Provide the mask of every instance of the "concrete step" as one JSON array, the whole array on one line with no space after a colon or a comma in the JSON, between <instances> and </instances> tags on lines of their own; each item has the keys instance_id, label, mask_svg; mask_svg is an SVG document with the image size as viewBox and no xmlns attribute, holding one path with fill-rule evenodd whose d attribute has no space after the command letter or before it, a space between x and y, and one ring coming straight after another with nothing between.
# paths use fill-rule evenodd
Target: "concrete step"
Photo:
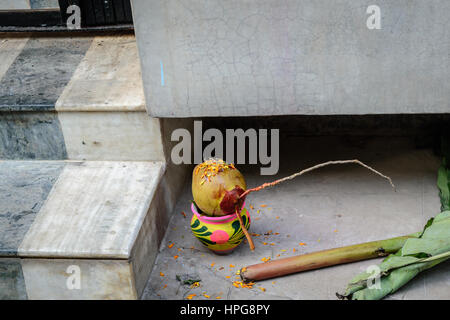
<instances>
[{"instance_id":1,"label":"concrete step","mask_svg":"<svg viewBox=\"0 0 450 320\"><path fill-rule=\"evenodd\" d=\"M40 9L59 8L58 0L1 0L0 3L0 10L19 10L36 9Z\"/></svg>"},{"instance_id":2,"label":"concrete step","mask_svg":"<svg viewBox=\"0 0 450 320\"><path fill-rule=\"evenodd\" d=\"M183 168L168 169L161 132L172 128L146 114L136 42L133 35L60 37L28 34L18 37L5 37L0 42L0 155L0 299L135 299L140 297L151 270L178 193L187 175Z\"/></svg>"},{"instance_id":3,"label":"concrete step","mask_svg":"<svg viewBox=\"0 0 450 320\"><path fill-rule=\"evenodd\" d=\"M141 295L150 272L161 240L168 222L170 210L164 186L161 182L165 168L164 162L60 161L0 161L0 264L0 299L136 299ZM79 288L75 279L80 279Z\"/></svg>"},{"instance_id":4,"label":"concrete step","mask_svg":"<svg viewBox=\"0 0 450 320\"><path fill-rule=\"evenodd\" d=\"M0 134L0 158L6 159L77 160L141 160L164 161L159 120L151 118L146 114L140 67L134 35L108 36L48 37L31 34L23 37L7 38L0 40Z\"/></svg>"}]
</instances>

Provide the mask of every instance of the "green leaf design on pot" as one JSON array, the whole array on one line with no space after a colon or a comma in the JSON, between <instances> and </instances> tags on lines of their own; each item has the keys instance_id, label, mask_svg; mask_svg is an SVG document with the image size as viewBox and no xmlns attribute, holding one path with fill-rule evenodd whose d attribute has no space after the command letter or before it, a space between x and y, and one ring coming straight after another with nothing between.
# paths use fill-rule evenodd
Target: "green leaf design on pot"
<instances>
[{"instance_id":1,"label":"green leaf design on pot","mask_svg":"<svg viewBox=\"0 0 450 320\"><path fill-rule=\"evenodd\" d=\"M204 233L198 234L196 235L201 236L203 237L212 235L212 232L208 232L210 231Z\"/></svg>"},{"instance_id":2,"label":"green leaf design on pot","mask_svg":"<svg viewBox=\"0 0 450 320\"><path fill-rule=\"evenodd\" d=\"M198 227L200 224L200 220L196 219L193 223L192 225L191 223L191 228L193 229Z\"/></svg>"},{"instance_id":3,"label":"green leaf design on pot","mask_svg":"<svg viewBox=\"0 0 450 320\"><path fill-rule=\"evenodd\" d=\"M198 219L191 224L192 231L194 234L203 244L208 245L212 245L216 244L216 243L206 238L206 237L211 235L213 233L207 230L209 229L205 226L198 228L200 226L200 222Z\"/></svg>"},{"instance_id":4,"label":"green leaf design on pot","mask_svg":"<svg viewBox=\"0 0 450 320\"><path fill-rule=\"evenodd\" d=\"M204 226L200 228L195 230L196 233L202 233L207 231L209 229L205 226Z\"/></svg>"},{"instance_id":5,"label":"green leaf design on pot","mask_svg":"<svg viewBox=\"0 0 450 320\"><path fill-rule=\"evenodd\" d=\"M228 242L232 244L238 244L242 241L245 236L240 225L240 222L237 220L232 223L233 230L234 229L235 230L233 234L230 238ZM247 230L249 229L250 225L249 220L246 215L243 215L242 217L244 226L245 226Z\"/></svg>"},{"instance_id":6,"label":"green leaf design on pot","mask_svg":"<svg viewBox=\"0 0 450 320\"><path fill-rule=\"evenodd\" d=\"M198 237L198 238L201 242L207 246L210 245L214 245L217 243L215 242L214 242L206 238L204 238Z\"/></svg>"}]
</instances>

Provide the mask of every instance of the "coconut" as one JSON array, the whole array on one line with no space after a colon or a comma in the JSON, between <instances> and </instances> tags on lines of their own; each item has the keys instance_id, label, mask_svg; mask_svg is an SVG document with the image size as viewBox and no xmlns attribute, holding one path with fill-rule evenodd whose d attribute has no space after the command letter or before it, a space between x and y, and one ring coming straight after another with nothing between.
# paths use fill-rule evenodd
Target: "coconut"
<instances>
[{"instance_id":1,"label":"coconut","mask_svg":"<svg viewBox=\"0 0 450 320\"><path fill-rule=\"evenodd\" d=\"M241 208L244 199L239 196L244 193L246 189L246 183L244 178L240 171L235 168L233 164L228 164L220 159L210 159L194 167L192 179L192 191L194 202L203 214L210 216L222 216L234 213Z\"/></svg>"}]
</instances>

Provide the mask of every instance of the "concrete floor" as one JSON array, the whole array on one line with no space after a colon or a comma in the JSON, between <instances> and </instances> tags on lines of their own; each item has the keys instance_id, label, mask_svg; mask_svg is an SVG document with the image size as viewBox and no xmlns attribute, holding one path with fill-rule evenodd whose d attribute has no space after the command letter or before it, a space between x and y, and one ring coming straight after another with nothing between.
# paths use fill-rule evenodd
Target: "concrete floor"
<instances>
[{"instance_id":1,"label":"concrete floor","mask_svg":"<svg viewBox=\"0 0 450 320\"><path fill-rule=\"evenodd\" d=\"M193 299L214 299L218 296L222 299L336 299L336 292L343 292L348 281L355 275L381 260L377 259L311 271L259 282L251 289L234 287L232 282L238 280L235 272L242 267L261 262L265 256L274 259L341 246L398 236L421 230L429 218L440 212L440 204L436 184L437 170L441 161L428 149L417 149L411 139L387 137L371 138L358 138L321 137L317 138L297 138L284 142L285 148L280 159L280 173L275 177L260 176L258 168L243 168L248 186L252 187L287 175L320 162L331 160L357 158L392 178L397 188L395 193L387 181L356 165L344 165L324 168L280 185L274 188L251 194L247 199L247 208L251 204L255 209L250 211L252 218L251 232L263 234L272 229L272 235L254 237L256 248L253 253L244 242L231 255L219 256L209 251L192 235L189 224L191 215L189 208L191 197L190 186L187 186L177 205L142 299L184 299L191 294L196 294ZM392 296L388 299L450 299L450 263L446 262L420 275ZM188 275L201 279L200 287L192 288L177 281L176 275ZM186 212L187 218L181 213Z\"/></svg>"}]
</instances>

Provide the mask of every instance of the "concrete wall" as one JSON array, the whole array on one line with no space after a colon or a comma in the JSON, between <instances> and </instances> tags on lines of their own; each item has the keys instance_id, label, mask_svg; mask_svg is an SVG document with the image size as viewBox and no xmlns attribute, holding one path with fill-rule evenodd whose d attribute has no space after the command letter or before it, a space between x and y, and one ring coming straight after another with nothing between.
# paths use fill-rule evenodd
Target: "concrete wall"
<instances>
[{"instance_id":1,"label":"concrete wall","mask_svg":"<svg viewBox=\"0 0 450 320\"><path fill-rule=\"evenodd\" d=\"M150 114L157 117L237 116L303 114L310 115L321 114L445 113L450 111L450 0L334 0L228 0L154 0L132 0L135 26L141 60L147 107ZM373 15L366 10L374 3L380 8L381 29L369 29L366 22Z\"/></svg>"}]
</instances>

